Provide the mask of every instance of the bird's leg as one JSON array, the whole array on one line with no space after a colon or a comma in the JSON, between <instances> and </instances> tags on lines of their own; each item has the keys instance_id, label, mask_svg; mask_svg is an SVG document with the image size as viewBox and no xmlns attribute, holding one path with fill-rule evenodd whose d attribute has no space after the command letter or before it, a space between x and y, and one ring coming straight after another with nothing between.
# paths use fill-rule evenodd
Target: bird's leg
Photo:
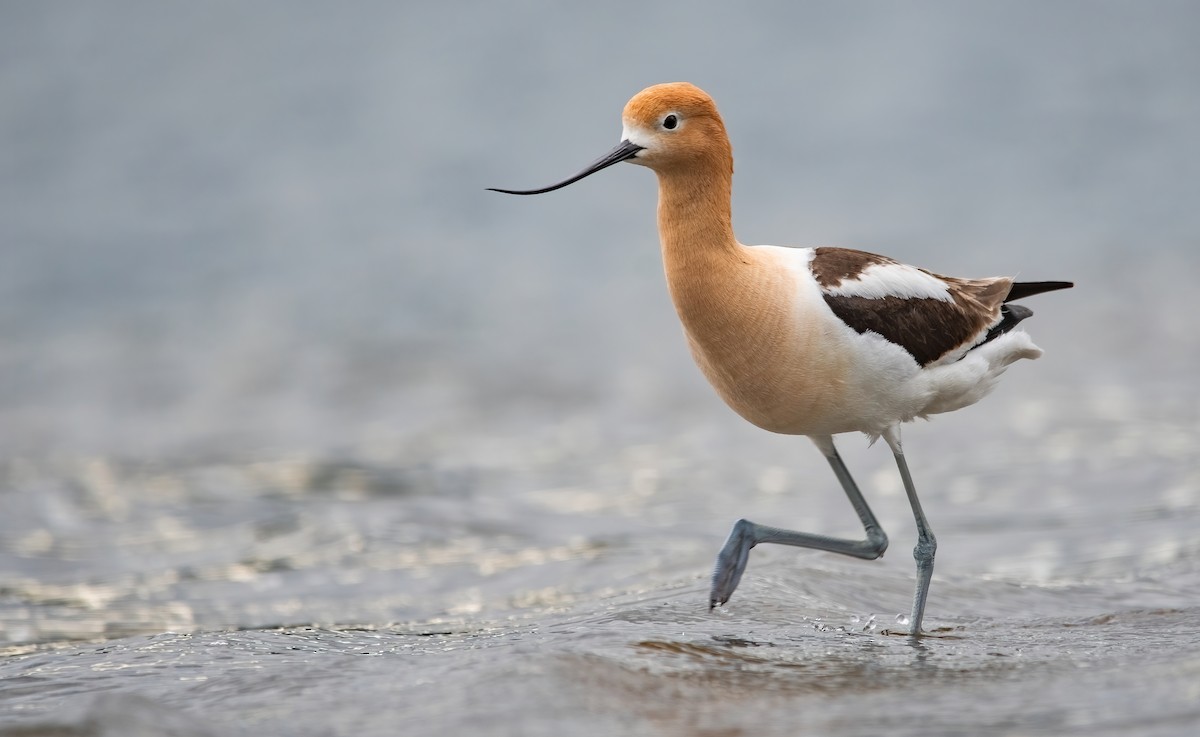
<instances>
[{"instance_id":1,"label":"bird's leg","mask_svg":"<svg viewBox=\"0 0 1200 737\"><path fill-rule=\"evenodd\" d=\"M865 529L865 540L851 540L793 531L756 524L745 519L738 520L718 556L713 576L710 597L710 608L726 603L736 588L746 567L750 550L759 543L771 543L817 549L870 560L881 557L888 546L888 539L866 502L837 451L830 435L811 438L826 457Z\"/></svg>"},{"instance_id":2,"label":"bird's leg","mask_svg":"<svg viewBox=\"0 0 1200 737\"><path fill-rule=\"evenodd\" d=\"M921 507L906 461L900 441L898 427L893 427L882 433L892 450L913 512L919 538L913 552L917 567L917 578L910 622L910 635L915 637L920 634L925 604L934 566L936 547L936 541Z\"/></svg>"}]
</instances>

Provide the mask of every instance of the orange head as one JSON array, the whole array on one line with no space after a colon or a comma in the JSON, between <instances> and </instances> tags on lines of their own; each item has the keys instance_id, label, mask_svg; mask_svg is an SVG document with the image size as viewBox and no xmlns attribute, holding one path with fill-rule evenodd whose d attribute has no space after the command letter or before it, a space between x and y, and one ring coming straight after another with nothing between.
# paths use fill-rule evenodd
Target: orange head
<instances>
[{"instance_id":1,"label":"orange head","mask_svg":"<svg viewBox=\"0 0 1200 737\"><path fill-rule=\"evenodd\" d=\"M700 166L722 166L732 171L731 149L724 124L711 97L698 87L685 82L654 85L641 91L628 102L623 113L623 140L638 145L641 149L630 161L663 173Z\"/></svg>"},{"instance_id":2,"label":"orange head","mask_svg":"<svg viewBox=\"0 0 1200 737\"><path fill-rule=\"evenodd\" d=\"M512 194L540 194L564 187L596 172L623 161L647 166L664 176L699 169L729 176L732 172L732 153L725 127L713 101L707 93L690 83L678 82L655 85L642 90L626 104L622 118L624 127L621 142L607 154L573 177L545 188L523 191L499 189L491 190Z\"/></svg>"}]
</instances>

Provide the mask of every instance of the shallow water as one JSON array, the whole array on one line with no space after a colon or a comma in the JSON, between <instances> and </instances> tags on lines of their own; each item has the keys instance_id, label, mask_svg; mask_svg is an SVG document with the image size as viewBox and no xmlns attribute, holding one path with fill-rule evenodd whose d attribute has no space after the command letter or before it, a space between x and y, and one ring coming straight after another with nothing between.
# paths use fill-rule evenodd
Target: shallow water
<instances>
[{"instance_id":1,"label":"shallow water","mask_svg":"<svg viewBox=\"0 0 1200 737\"><path fill-rule=\"evenodd\" d=\"M745 8L631 4L567 12L552 4L433 9L402 6L210 5L186 9L50 4L0 9L0 714L0 735L479 734L985 734L1192 735L1200 725L1200 399L1195 380L1200 181L1200 14L1187 4L870 4ZM726 609L707 611L706 573L736 518L851 536L858 525L822 458L806 440L765 435L723 409L690 363L664 289L655 243L652 177L623 166L546 198L502 199L482 187L541 185L571 173L611 145L624 99L647 84L682 77L704 85L721 103L738 155L735 218L744 241L874 248L941 272L1075 279L1078 288L1037 298L1028 328L1047 356L1012 368L993 397L968 410L905 428L908 458L940 545L924 640L899 637L912 592L912 519L887 449L847 435L840 448L892 540L887 557L872 563L767 546L755 550L744 582Z\"/></svg>"}]
</instances>

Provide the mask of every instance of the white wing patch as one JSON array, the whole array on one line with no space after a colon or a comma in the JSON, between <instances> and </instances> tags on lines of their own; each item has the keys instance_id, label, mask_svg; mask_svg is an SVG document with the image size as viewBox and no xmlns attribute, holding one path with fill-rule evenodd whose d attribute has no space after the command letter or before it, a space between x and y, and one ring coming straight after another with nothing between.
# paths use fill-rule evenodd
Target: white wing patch
<instances>
[{"instance_id":1,"label":"white wing patch","mask_svg":"<svg viewBox=\"0 0 1200 737\"><path fill-rule=\"evenodd\" d=\"M914 267L898 263L885 263L869 265L853 279L843 279L838 285L824 288L825 293L832 296L877 299L889 297L908 299L922 298L953 302L949 287L946 282Z\"/></svg>"}]
</instances>

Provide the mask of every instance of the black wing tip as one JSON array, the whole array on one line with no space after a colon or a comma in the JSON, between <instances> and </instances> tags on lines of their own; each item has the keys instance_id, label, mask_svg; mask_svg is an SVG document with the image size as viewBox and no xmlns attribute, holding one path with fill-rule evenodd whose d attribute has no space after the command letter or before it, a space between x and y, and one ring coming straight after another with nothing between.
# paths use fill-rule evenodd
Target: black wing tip
<instances>
[{"instance_id":1,"label":"black wing tip","mask_svg":"<svg viewBox=\"0 0 1200 737\"><path fill-rule=\"evenodd\" d=\"M991 328L979 345L989 342L1012 330L1022 321L1032 316L1033 311L1021 305L1005 304L1001 306L1001 321Z\"/></svg>"},{"instance_id":2,"label":"black wing tip","mask_svg":"<svg viewBox=\"0 0 1200 737\"><path fill-rule=\"evenodd\" d=\"M1004 301L1009 302L1048 292L1071 288L1075 286L1074 282L1068 281L1043 281L1039 282L1018 282L1014 283Z\"/></svg>"},{"instance_id":3,"label":"black wing tip","mask_svg":"<svg viewBox=\"0 0 1200 737\"><path fill-rule=\"evenodd\" d=\"M1002 306L1001 310L1006 319L1011 319L1014 325L1019 322L1030 317L1034 314L1032 310L1022 305L1011 304L1007 304Z\"/></svg>"}]
</instances>

